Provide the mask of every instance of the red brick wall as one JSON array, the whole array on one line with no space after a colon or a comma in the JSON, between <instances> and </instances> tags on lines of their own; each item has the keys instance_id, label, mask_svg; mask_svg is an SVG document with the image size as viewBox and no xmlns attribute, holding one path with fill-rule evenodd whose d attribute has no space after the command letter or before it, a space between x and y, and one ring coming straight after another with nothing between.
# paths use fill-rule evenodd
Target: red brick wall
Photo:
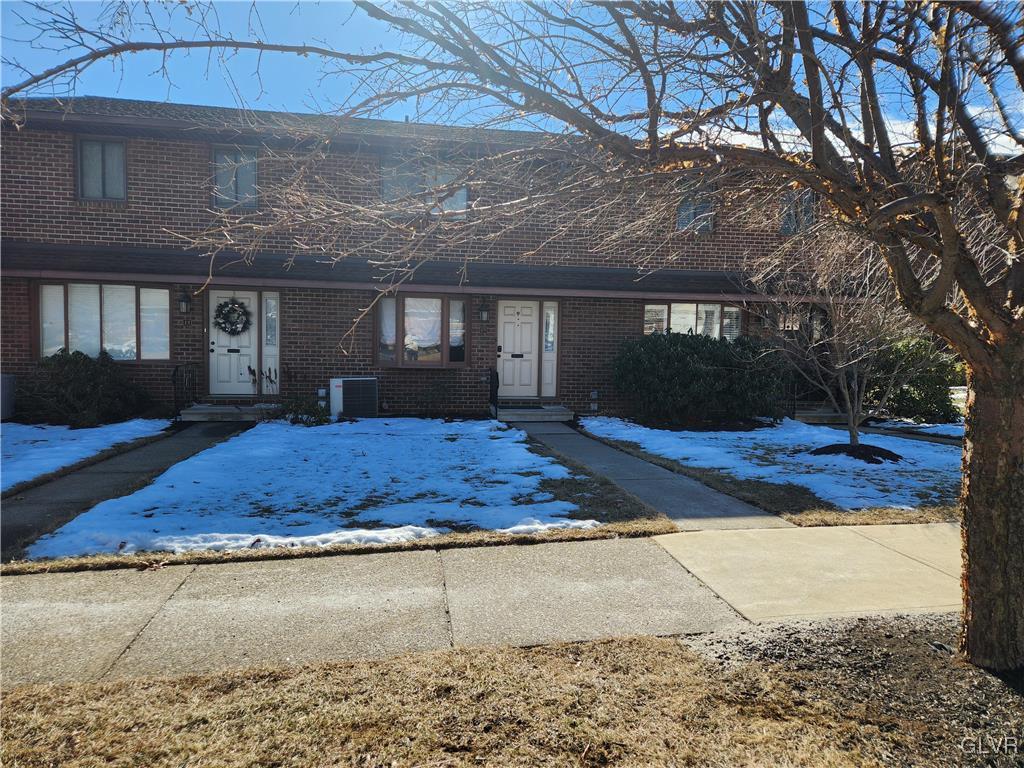
<instances>
[{"instance_id":1,"label":"red brick wall","mask_svg":"<svg viewBox=\"0 0 1024 768\"><path fill-rule=\"evenodd\" d=\"M175 365L185 363L204 365L204 330L205 318L202 299L193 301L191 311L187 316L180 313L177 300L182 291L195 291L199 286L169 285L151 285L170 289L171 349L169 361L143 361L119 362L129 379L138 382L148 390L159 403L171 404L173 396L171 375ZM2 283L2 307L0 311L0 358L4 372L22 376L33 373L37 366L38 346L33 336L38 330L37 319L33 315L37 310L38 287L33 280L18 278L3 278Z\"/></svg>"},{"instance_id":2,"label":"red brick wall","mask_svg":"<svg viewBox=\"0 0 1024 768\"><path fill-rule=\"evenodd\" d=\"M6 239L63 244L113 245L146 248L179 248L185 243L177 234L192 235L211 223L211 143L196 141L143 138L127 139L128 198L125 204L77 201L75 189L74 133L26 128L16 132L4 124L0 168L3 197L0 226ZM649 242L635 244L648 266L664 265L676 269L737 269L746 253L773 248L782 241L776 232L765 229L737 228L719 216L720 224L712 234L673 233L674 221L666 219L663 231L653 232ZM477 258L492 262L522 261L524 253L539 250L530 263L587 266L628 267L636 265L637 253L593 253L580 238L552 237L552 230L526 219L506 234L474 243L448 246L437 257L449 259ZM361 154L333 152L316 167L311 184L330 189L330 194L358 200L377 196L379 188L378 153L368 149ZM272 188L294 170L284 158L262 158L259 166L260 184ZM271 253L287 253L293 249L294 238L284 232L263 242L260 247ZM341 233L345 246L377 240L382 233L362 230ZM386 253L390 242L386 237L379 245ZM333 224L330 232L336 235L343 223Z\"/></svg>"},{"instance_id":3,"label":"red brick wall","mask_svg":"<svg viewBox=\"0 0 1024 768\"><path fill-rule=\"evenodd\" d=\"M373 291L290 288L281 290L279 386L282 396L314 396L335 376L377 376L379 381L382 414L483 416L488 412L490 371L495 366L497 337L497 297L469 296L469 359L464 367L444 369L381 367L374 362L374 320L369 316L352 325L373 298ZM556 401L580 413L627 413L629 403L614 389L612 363L623 341L642 336L643 300L564 298L559 300L558 379ZM122 363L131 379L142 383L160 402L172 402L171 373L176 364L195 364L201 397L208 393L206 293L193 297L190 314L179 313L177 298L184 292L194 292L199 286L168 285L171 291L171 360ZM30 291L36 290L27 279L5 279L2 283L2 360L4 372L26 373L34 367L31 338L35 326L30 317ZM490 311L486 323L479 318L483 306Z\"/></svg>"}]
</instances>

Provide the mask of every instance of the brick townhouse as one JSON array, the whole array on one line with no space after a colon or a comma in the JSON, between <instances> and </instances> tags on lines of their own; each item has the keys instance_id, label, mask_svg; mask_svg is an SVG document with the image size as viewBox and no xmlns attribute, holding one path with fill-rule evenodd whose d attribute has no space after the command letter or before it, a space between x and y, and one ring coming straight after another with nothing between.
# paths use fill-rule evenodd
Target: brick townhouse
<instances>
[{"instance_id":1,"label":"brick townhouse","mask_svg":"<svg viewBox=\"0 0 1024 768\"><path fill-rule=\"evenodd\" d=\"M776 247L785 239L778 226L742 229L717 223L691 231L659 233L658 257L666 266L642 281L628 256L617 259L522 230L544 247L507 237L479 253L439 254L397 290L378 299L371 314L352 325L379 293L381 283L367 258L343 258L334 265L301 252L287 269L283 263L293 249L287 237L272 241L249 263L214 263L184 247L180 234L208 227L219 206L260 210L259 187L271 172L267 160L286 120L310 120L331 131L331 148L320 165L323 176L358 165L365 184L351 195L386 195L393 159L418 140L529 141L528 133L444 128L397 122L261 113L164 103L85 97L66 102L27 100L19 125L2 125L2 365L5 373L27 375L41 358L63 348L94 354L104 348L159 400L170 403L186 394L208 404L248 404L301 394L325 399L334 378L370 382L351 389L346 411L367 408L374 392L380 414L444 413L486 415L492 402L547 414L622 411L625 402L612 383L611 363L622 341L667 329L733 337L748 330L747 301L736 275L741 252ZM702 212L702 201L682 200L671 231Z\"/></svg>"}]
</instances>

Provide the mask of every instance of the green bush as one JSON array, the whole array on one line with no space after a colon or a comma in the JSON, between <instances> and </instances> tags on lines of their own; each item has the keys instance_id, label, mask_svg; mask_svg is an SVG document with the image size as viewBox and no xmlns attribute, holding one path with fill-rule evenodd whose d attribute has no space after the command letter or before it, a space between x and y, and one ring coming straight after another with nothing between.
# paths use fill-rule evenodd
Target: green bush
<instances>
[{"instance_id":1,"label":"green bush","mask_svg":"<svg viewBox=\"0 0 1024 768\"><path fill-rule=\"evenodd\" d=\"M931 423L946 423L958 421L963 417L952 401L950 387L965 385L966 377L963 365L952 355L944 354L936 355L933 342L925 337L902 342L886 351L880 358L879 367L884 375L875 381L886 381L886 373L899 367L903 369L918 369L910 381L890 394L884 410L892 417ZM884 394L877 383L868 393L868 401L876 404Z\"/></svg>"},{"instance_id":2,"label":"green bush","mask_svg":"<svg viewBox=\"0 0 1024 768\"><path fill-rule=\"evenodd\" d=\"M95 358L80 352L61 351L42 360L37 371L30 376L19 376L15 401L15 419L27 423L44 423L82 428L117 422L149 414L154 404L146 390L128 379L124 368L103 351Z\"/></svg>"},{"instance_id":3,"label":"green bush","mask_svg":"<svg viewBox=\"0 0 1024 768\"><path fill-rule=\"evenodd\" d=\"M631 401L638 417L644 421L675 425L698 425L708 423L734 423L757 417L780 418L791 375L785 361L765 344L753 338L741 337L732 342L701 335L657 334L624 343L614 363L616 388Z\"/></svg>"}]
</instances>

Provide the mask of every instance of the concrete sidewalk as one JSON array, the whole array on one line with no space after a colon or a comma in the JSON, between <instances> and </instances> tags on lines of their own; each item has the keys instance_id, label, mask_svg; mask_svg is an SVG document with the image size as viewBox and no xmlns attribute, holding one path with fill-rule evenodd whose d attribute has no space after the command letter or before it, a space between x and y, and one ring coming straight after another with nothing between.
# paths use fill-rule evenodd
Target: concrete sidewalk
<instances>
[{"instance_id":1,"label":"concrete sidewalk","mask_svg":"<svg viewBox=\"0 0 1024 768\"><path fill-rule=\"evenodd\" d=\"M174 675L261 664L286 664L384 656L403 652L488 643L534 644L627 635L673 635L700 632L743 622L740 617L651 539L633 539L359 555L195 566L175 566L149 571L124 570L1 577L3 685L27 682L81 680L150 675Z\"/></svg>"},{"instance_id":2,"label":"concrete sidewalk","mask_svg":"<svg viewBox=\"0 0 1024 768\"><path fill-rule=\"evenodd\" d=\"M149 483L153 478L174 464L229 437L245 426L237 423L210 423L195 424L163 438L68 474L4 500L0 526L1 558L6 561L19 554L23 547L45 534L53 531L101 501L125 495Z\"/></svg>"},{"instance_id":3,"label":"concrete sidewalk","mask_svg":"<svg viewBox=\"0 0 1024 768\"><path fill-rule=\"evenodd\" d=\"M513 425L552 450L606 478L654 509L666 515L683 531L693 531L723 529L784 528L792 527L791 523L728 495L716 491L697 481L638 458L588 437L561 423L517 423Z\"/></svg>"},{"instance_id":4,"label":"concrete sidewalk","mask_svg":"<svg viewBox=\"0 0 1024 768\"><path fill-rule=\"evenodd\" d=\"M479 644L529 645L631 635L677 635L703 632L750 622L901 612L950 611L959 609L959 533L953 524L686 532L648 539L625 539L358 555L162 568L1 577L3 686L36 681L92 680L149 675L178 675L226 668L379 657L406 652Z\"/></svg>"},{"instance_id":5,"label":"concrete sidewalk","mask_svg":"<svg viewBox=\"0 0 1024 768\"><path fill-rule=\"evenodd\" d=\"M750 621L772 621L874 613L954 611L961 607L961 544L959 524L951 523L913 525L875 525L840 527L794 528L783 530L710 531L654 537L656 541L684 566Z\"/></svg>"}]
</instances>

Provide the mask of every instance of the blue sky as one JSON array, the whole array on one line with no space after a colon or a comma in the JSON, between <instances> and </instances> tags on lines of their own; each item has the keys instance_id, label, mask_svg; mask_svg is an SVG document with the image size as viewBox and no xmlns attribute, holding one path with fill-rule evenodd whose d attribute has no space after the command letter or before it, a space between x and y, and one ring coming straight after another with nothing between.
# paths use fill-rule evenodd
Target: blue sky
<instances>
[{"instance_id":1,"label":"blue sky","mask_svg":"<svg viewBox=\"0 0 1024 768\"><path fill-rule=\"evenodd\" d=\"M168 80L159 72L160 56L153 54L135 55L124 68L109 62L98 63L86 72L76 88L76 94L173 101L218 106L238 106L239 96L251 107L313 112L326 99L339 101L347 97L352 85L343 78L332 79L322 87L318 83L320 60L278 55L264 57L259 79L255 77L257 59L254 53L239 53L225 68L202 53L175 53ZM395 35L347 2L339 1L300 4L293 2L259 2L259 12L267 38L290 43L322 43L345 50L369 50L382 46L394 47L398 42ZM6 63L13 59L35 73L64 59L58 52L34 49L26 40L32 32L21 23L16 14L29 15L34 11L24 2L0 2L3 34L2 51L5 61L1 74L4 85L22 80L21 74ZM252 38L249 2L219 2L216 6L222 28L240 39ZM74 8L85 23L96 21L104 5L97 2L75 2ZM180 6L173 9L173 31L187 35L191 28L189 17Z\"/></svg>"}]
</instances>

